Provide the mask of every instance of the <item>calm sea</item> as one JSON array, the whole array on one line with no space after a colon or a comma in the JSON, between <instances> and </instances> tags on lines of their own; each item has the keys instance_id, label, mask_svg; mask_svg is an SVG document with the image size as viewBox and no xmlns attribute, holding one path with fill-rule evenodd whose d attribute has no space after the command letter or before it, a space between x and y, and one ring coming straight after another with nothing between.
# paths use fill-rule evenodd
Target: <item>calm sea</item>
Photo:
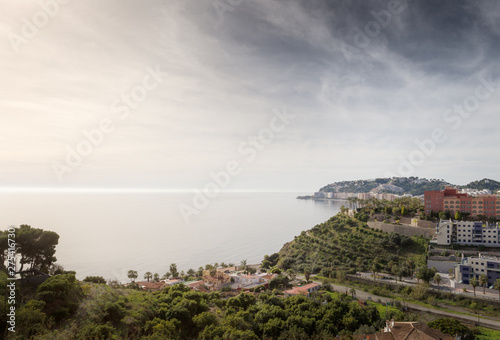
<instances>
[{"instance_id":1,"label":"calm sea","mask_svg":"<svg viewBox=\"0 0 500 340\"><path fill-rule=\"evenodd\" d=\"M56 254L59 263L67 270L75 270L79 279L94 275L126 282L128 269L137 270L140 278L148 271L162 275L168 271L170 263L176 263L179 270L195 269L208 263L235 262L246 260L250 263L259 263L265 255L279 251L283 245L305 230L309 229L339 212L342 201L322 201L296 200L297 196L305 193L224 193L213 199L208 207L192 218L191 223L186 223L179 212L179 203L190 203L193 193L176 193L68 194L54 193L50 194L0 194L1 220L3 230L12 225L28 224L34 227L57 232L60 236Z\"/></svg>"}]
</instances>

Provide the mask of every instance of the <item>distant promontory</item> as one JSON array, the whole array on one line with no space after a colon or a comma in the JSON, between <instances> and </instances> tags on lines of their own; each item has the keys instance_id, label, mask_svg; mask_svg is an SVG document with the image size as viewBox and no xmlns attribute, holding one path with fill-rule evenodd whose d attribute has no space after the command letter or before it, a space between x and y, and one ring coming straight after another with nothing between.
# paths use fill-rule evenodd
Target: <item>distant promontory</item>
<instances>
[{"instance_id":1,"label":"distant promontory","mask_svg":"<svg viewBox=\"0 0 500 340\"><path fill-rule=\"evenodd\" d=\"M426 190L442 190L447 186L452 186L469 193L474 194L495 194L499 193L500 187L500 182L490 179L477 180L465 185L456 185L441 179L430 179L415 177L394 177L392 178L381 178L361 180L334 182L323 187L317 192L309 196L298 196L297 199L346 199L352 197L356 197L364 199L375 197L381 199L392 199L403 196L422 196Z\"/></svg>"}]
</instances>

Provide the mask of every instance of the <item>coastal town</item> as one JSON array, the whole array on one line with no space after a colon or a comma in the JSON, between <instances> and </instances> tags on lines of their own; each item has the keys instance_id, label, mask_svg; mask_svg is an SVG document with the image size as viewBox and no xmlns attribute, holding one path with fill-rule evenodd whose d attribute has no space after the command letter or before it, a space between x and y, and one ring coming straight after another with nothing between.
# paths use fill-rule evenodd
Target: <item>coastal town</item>
<instances>
[{"instance_id":1,"label":"coastal town","mask_svg":"<svg viewBox=\"0 0 500 340\"><path fill-rule=\"evenodd\" d=\"M278 277L278 274L271 274L264 272L256 274L248 274L243 268L233 267L219 268L211 270L204 270L202 280L195 280L185 281L182 279L167 279L156 282L152 281L137 281L125 286L135 286L140 289L148 291L157 291L176 284L182 284L196 291L204 292L217 291L221 291L231 293L238 293L242 292L249 293L257 292L268 289L271 280ZM293 288L284 290L284 296L291 296L300 295L309 297L314 293L319 291L321 284L317 283L310 283L300 284L300 279L292 282L295 286Z\"/></svg>"},{"instance_id":2,"label":"coastal town","mask_svg":"<svg viewBox=\"0 0 500 340\"><path fill-rule=\"evenodd\" d=\"M24 289L38 291L36 297L52 307L36 311L50 313L54 304L62 304L41 291L57 289L62 281L68 291L82 290L76 301L66 300L74 314L80 307L93 314L85 304L76 303L96 294L99 299L108 299L107 294L116 294L115 303L121 304L119 295L170 302L164 318L183 321L195 301L214 301L211 308L229 319L231 314L253 306L254 310L265 309L269 299L277 306L285 306L299 301L326 309L340 303L347 313L367 313L371 310L377 311L370 326L364 326L359 319L342 319L344 330L340 333L336 330L329 331L341 339L367 340L372 339L472 339L472 334L483 334L500 331L500 323L496 318L500 304L500 227L498 221L500 206L499 196L486 190L463 190L451 185L438 190L424 190L422 195L402 195L385 198L352 195L344 201L339 213L323 223L303 232L285 245L279 252L265 256L261 263L248 265L245 259L239 265L221 263L209 264L196 270L179 271L176 264L172 263L168 272L162 278L158 273L145 272L141 281L137 270L128 270L128 282L108 280L101 276L89 276L77 283L74 273L52 263L50 258L40 258L23 270L13 274ZM19 236L21 255L27 257L24 242L32 238L53 238L53 245L31 240L42 248L36 251L42 254L55 250L56 240L54 233L23 225L17 230L13 229ZM193 331L188 324L161 331L170 336L184 332L189 335ZM63 307L65 317L70 317L70 310ZM126 319L114 319L117 326ZM215 326L220 315L215 318L211 321ZM41 264L50 264L48 271ZM349 322L353 323L350 329L346 328ZM201 311L209 308L202 304ZM268 330L255 330L267 334Z\"/></svg>"}]
</instances>

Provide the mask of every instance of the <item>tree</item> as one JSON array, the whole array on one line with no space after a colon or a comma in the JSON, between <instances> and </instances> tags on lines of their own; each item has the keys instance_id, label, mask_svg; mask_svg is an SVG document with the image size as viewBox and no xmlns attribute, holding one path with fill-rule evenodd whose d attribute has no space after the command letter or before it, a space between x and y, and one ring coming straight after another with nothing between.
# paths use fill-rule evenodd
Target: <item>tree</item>
<instances>
[{"instance_id":1,"label":"tree","mask_svg":"<svg viewBox=\"0 0 500 340\"><path fill-rule=\"evenodd\" d=\"M59 237L57 233L50 231L44 231L43 229L33 228L28 225L21 225L15 232L16 236L17 252L21 255L20 263L21 265L19 271L23 271L25 265L29 265L29 269L36 269L47 273L51 265L57 260L55 256L55 248L58 243Z\"/></svg>"},{"instance_id":2,"label":"tree","mask_svg":"<svg viewBox=\"0 0 500 340\"><path fill-rule=\"evenodd\" d=\"M463 340L470 339L474 339L473 331L466 326L462 324L458 320L450 318L438 318L428 323L428 326L431 328L440 330L442 333L447 334L454 336L457 335L461 335Z\"/></svg>"},{"instance_id":3,"label":"tree","mask_svg":"<svg viewBox=\"0 0 500 340\"><path fill-rule=\"evenodd\" d=\"M410 277L413 277L414 271L414 270L416 263L414 259L412 258L411 258L407 260L407 265L409 272Z\"/></svg>"},{"instance_id":4,"label":"tree","mask_svg":"<svg viewBox=\"0 0 500 340\"><path fill-rule=\"evenodd\" d=\"M381 268L380 264L378 262L374 261L373 262L371 266L371 270L373 274L373 278L374 280L376 279L376 275L379 271Z\"/></svg>"},{"instance_id":5,"label":"tree","mask_svg":"<svg viewBox=\"0 0 500 340\"><path fill-rule=\"evenodd\" d=\"M485 274L481 274L479 278L479 282L483 287L483 294L485 294L485 289L488 282L488 278Z\"/></svg>"},{"instance_id":6,"label":"tree","mask_svg":"<svg viewBox=\"0 0 500 340\"><path fill-rule=\"evenodd\" d=\"M406 213L406 209L404 203L401 208L401 214L403 217Z\"/></svg>"},{"instance_id":7,"label":"tree","mask_svg":"<svg viewBox=\"0 0 500 340\"><path fill-rule=\"evenodd\" d=\"M461 215L460 211L457 210L455 214L455 220L459 221L463 219L462 214Z\"/></svg>"},{"instance_id":8,"label":"tree","mask_svg":"<svg viewBox=\"0 0 500 340\"><path fill-rule=\"evenodd\" d=\"M437 273L436 273L434 277L434 280L437 284L439 290L439 285L442 280L441 276Z\"/></svg>"},{"instance_id":9,"label":"tree","mask_svg":"<svg viewBox=\"0 0 500 340\"><path fill-rule=\"evenodd\" d=\"M44 313L42 311L46 304L42 301L34 300L30 300L17 312L16 319L16 326L18 326L15 331L19 339L23 338L26 339L32 339L35 335L42 334L47 328L47 315Z\"/></svg>"},{"instance_id":10,"label":"tree","mask_svg":"<svg viewBox=\"0 0 500 340\"><path fill-rule=\"evenodd\" d=\"M144 279L148 280L147 281L148 283L151 277L152 279L152 273L148 271L148 273L147 271L144 275Z\"/></svg>"},{"instance_id":11,"label":"tree","mask_svg":"<svg viewBox=\"0 0 500 340\"><path fill-rule=\"evenodd\" d=\"M170 266L170 273L173 278L177 278L179 275L178 268L177 270L177 265L174 263L173 262Z\"/></svg>"},{"instance_id":12,"label":"tree","mask_svg":"<svg viewBox=\"0 0 500 340\"><path fill-rule=\"evenodd\" d=\"M474 292L474 298L476 295L476 288L479 284L479 283L478 279L474 277L470 280L470 284L473 288Z\"/></svg>"},{"instance_id":13,"label":"tree","mask_svg":"<svg viewBox=\"0 0 500 340\"><path fill-rule=\"evenodd\" d=\"M433 268L429 268L422 266L423 267L419 267L417 270L416 276L418 280L422 280L426 283L429 283L432 278L436 275L436 270Z\"/></svg>"},{"instance_id":14,"label":"tree","mask_svg":"<svg viewBox=\"0 0 500 340\"><path fill-rule=\"evenodd\" d=\"M159 282L160 278L158 273L154 273L153 277L153 281L155 282Z\"/></svg>"},{"instance_id":15,"label":"tree","mask_svg":"<svg viewBox=\"0 0 500 340\"><path fill-rule=\"evenodd\" d=\"M83 292L74 274L62 274L50 277L38 287L36 298L38 300L44 301L46 305L43 309L43 312L52 317L58 322L67 317L76 311L83 296Z\"/></svg>"},{"instance_id":16,"label":"tree","mask_svg":"<svg viewBox=\"0 0 500 340\"><path fill-rule=\"evenodd\" d=\"M88 276L82 281L86 282L90 282L100 284L106 284L106 280L103 277L99 276Z\"/></svg>"},{"instance_id":17,"label":"tree","mask_svg":"<svg viewBox=\"0 0 500 340\"><path fill-rule=\"evenodd\" d=\"M311 273L311 269L310 267L306 267L304 270L304 274L306 282L308 282L310 278Z\"/></svg>"},{"instance_id":18,"label":"tree","mask_svg":"<svg viewBox=\"0 0 500 340\"><path fill-rule=\"evenodd\" d=\"M198 277L202 277L203 275L203 267L200 266L196 272L196 276Z\"/></svg>"},{"instance_id":19,"label":"tree","mask_svg":"<svg viewBox=\"0 0 500 340\"><path fill-rule=\"evenodd\" d=\"M138 275L137 271L133 270L129 270L127 275L130 280L131 278L131 282L135 282L135 280L138 276Z\"/></svg>"},{"instance_id":20,"label":"tree","mask_svg":"<svg viewBox=\"0 0 500 340\"><path fill-rule=\"evenodd\" d=\"M399 278L401 282L404 275L405 276L407 273L406 269L403 267L399 267L399 269L397 275Z\"/></svg>"},{"instance_id":21,"label":"tree","mask_svg":"<svg viewBox=\"0 0 500 340\"><path fill-rule=\"evenodd\" d=\"M247 272L248 271L247 260L242 260L240 264L241 268L244 272Z\"/></svg>"},{"instance_id":22,"label":"tree","mask_svg":"<svg viewBox=\"0 0 500 340\"><path fill-rule=\"evenodd\" d=\"M354 298L356 294L356 290L354 288L350 288L349 292L350 292L352 297Z\"/></svg>"},{"instance_id":23,"label":"tree","mask_svg":"<svg viewBox=\"0 0 500 340\"><path fill-rule=\"evenodd\" d=\"M496 281L495 281L493 286L495 286L493 287L499 291L499 300L500 298L500 279L496 279Z\"/></svg>"}]
</instances>

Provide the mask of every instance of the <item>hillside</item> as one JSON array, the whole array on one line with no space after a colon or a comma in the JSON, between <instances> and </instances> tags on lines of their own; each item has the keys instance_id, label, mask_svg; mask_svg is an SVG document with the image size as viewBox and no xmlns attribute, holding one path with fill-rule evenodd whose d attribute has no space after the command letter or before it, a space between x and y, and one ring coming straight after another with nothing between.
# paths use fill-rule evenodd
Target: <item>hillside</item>
<instances>
[{"instance_id":1,"label":"hillside","mask_svg":"<svg viewBox=\"0 0 500 340\"><path fill-rule=\"evenodd\" d=\"M462 188L481 190L487 189L494 193L500 190L500 182L494 180L488 179L483 179L478 181L474 181L466 185L461 187Z\"/></svg>"},{"instance_id":2,"label":"hillside","mask_svg":"<svg viewBox=\"0 0 500 340\"><path fill-rule=\"evenodd\" d=\"M307 231L303 232L292 241L286 244L279 252L279 266L284 269L292 268L299 272L303 272L305 268L309 267L313 273L320 273L327 276L336 271L352 272L366 270L370 270L374 260L384 268L392 261L391 266L398 263L402 265L408 259L422 256L425 252L427 241L423 239L412 238L393 233L389 234L368 227L366 223L343 215L338 214L327 221L314 227Z\"/></svg>"},{"instance_id":3,"label":"hillside","mask_svg":"<svg viewBox=\"0 0 500 340\"><path fill-rule=\"evenodd\" d=\"M466 188L480 190L487 189L495 192L500 189L500 182L489 179L483 179L479 181L475 181L463 186L453 184L441 179L430 179L414 177L396 177L392 178L381 178L365 180L347 181L335 182L322 187L319 191L326 192L330 192L339 193L343 192L356 193L369 193L367 192L378 193L409 194L414 195L423 195L426 190L442 190L447 186L452 186L460 188Z\"/></svg>"}]
</instances>

